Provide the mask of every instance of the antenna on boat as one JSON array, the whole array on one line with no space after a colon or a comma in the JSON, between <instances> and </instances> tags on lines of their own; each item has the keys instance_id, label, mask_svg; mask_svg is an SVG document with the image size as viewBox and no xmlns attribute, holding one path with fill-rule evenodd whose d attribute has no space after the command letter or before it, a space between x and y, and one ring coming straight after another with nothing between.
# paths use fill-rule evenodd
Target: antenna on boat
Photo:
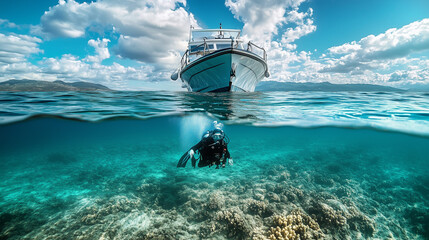
<instances>
[{"instance_id":1,"label":"antenna on boat","mask_svg":"<svg viewBox=\"0 0 429 240\"><path fill-rule=\"evenodd\" d=\"M219 38L223 38L223 32L222 31L219 31ZM222 29L222 23L220 23L220 30Z\"/></svg>"},{"instance_id":2,"label":"antenna on boat","mask_svg":"<svg viewBox=\"0 0 429 240\"><path fill-rule=\"evenodd\" d=\"M191 42L192 33L192 29L194 29L194 28L191 24L190 26L189 37L189 41L187 42Z\"/></svg>"}]
</instances>

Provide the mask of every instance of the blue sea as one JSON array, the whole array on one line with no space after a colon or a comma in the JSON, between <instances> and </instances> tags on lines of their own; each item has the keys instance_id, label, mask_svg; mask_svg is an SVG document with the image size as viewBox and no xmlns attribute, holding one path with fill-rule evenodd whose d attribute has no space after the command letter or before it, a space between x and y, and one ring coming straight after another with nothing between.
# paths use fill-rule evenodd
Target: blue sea
<instances>
[{"instance_id":1,"label":"blue sea","mask_svg":"<svg viewBox=\"0 0 429 240\"><path fill-rule=\"evenodd\" d=\"M0 239L429 239L429 94L414 92L272 92L203 94L179 92L0 92ZM230 140L228 147L235 164L221 169L207 168L175 168L179 158L192 146L198 142L205 131L211 129L214 120L221 121Z\"/></svg>"}]
</instances>

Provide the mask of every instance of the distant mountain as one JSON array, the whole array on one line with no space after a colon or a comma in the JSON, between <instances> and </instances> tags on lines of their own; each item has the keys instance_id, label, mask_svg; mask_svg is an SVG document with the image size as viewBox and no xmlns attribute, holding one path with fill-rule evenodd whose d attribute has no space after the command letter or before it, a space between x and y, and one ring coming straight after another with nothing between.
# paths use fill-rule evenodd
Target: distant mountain
<instances>
[{"instance_id":1,"label":"distant mountain","mask_svg":"<svg viewBox=\"0 0 429 240\"><path fill-rule=\"evenodd\" d=\"M36 92L55 91L113 91L107 87L100 84L91 83L87 82L77 82L69 83L57 80L52 82L48 81L28 80L25 79L21 80L11 80L3 82L0 82L0 91L32 91Z\"/></svg>"},{"instance_id":2,"label":"distant mountain","mask_svg":"<svg viewBox=\"0 0 429 240\"><path fill-rule=\"evenodd\" d=\"M263 81L258 84L255 91L327 91L325 92L333 91L404 91L404 90L386 86L375 85L369 84L332 84L328 82L316 83L305 83L285 82L267 81Z\"/></svg>"},{"instance_id":3,"label":"distant mountain","mask_svg":"<svg viewBox=\"0 0 429 240\"><path fill-rule=\"evenodd\" d=\"M409 88L408 87L408 91L417 92L429 92L429 85L416 85L418 86L413 86Z\"/></svg>"}]
</instances>

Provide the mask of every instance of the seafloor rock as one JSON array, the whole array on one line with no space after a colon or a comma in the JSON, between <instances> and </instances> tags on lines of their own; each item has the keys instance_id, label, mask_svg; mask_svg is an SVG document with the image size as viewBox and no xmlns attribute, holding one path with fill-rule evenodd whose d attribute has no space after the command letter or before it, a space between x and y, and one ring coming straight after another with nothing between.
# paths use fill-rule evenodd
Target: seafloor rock
<instances>
[{"instance_id":1,"label":"seafloor rock","mask_svg":"<svg viewBox=\"0 0 429 240\"><path fill-rule=\"evenodd\" d=\"M411 208L406 209L405 212L405 217L410 220L411 223L413 227L413 230L418 233L425 237L427 239L429 239L429 213L428 208L419 209L413 208L409 207Z\"/></svg>"},{"instance_id":2,"label":"seafloor rock","mask_svg":"<svg viewBox=\"0 0 429 240\"><path fill-rule=\"evenodd\" d=\"M175 234L167 230L163 229L157 230L159 229L156 229L152 231L151 232L138 234L136 237L136 239L143 240L165 240L176 239L176 238Z\"/></svg>"},{"instance_id":3,"label":"seafloor rock","mask_svg":"<svg viewBox=\"0 0 429 240\"><path fill-rule=\"evenodd\" d=\"M373 236L373 235L375 231L375 226L374 222L367 217L363 215L359 215L351 217L347 220L348 224L349 225L351 230L357 231L361 232L364 236L369 237Z\"/></svg>"},{"instance_id":4,"label":"seafloor rock","mask_svg":"<svg viewBox=\"0 0 429 240\"><path fill-rule=\"evenodd\" d=\"M340 186L335 192L338 197L350 197L352 195L353 191L354 190L349 187L344 186Z\"/></svg>"},{"instance_id":5,"label":"seafloor rock","mask_svg":"<svg viewBox=\"0 0 429 240\"><path fill-rule=\"evenodd\" d=\"M321 227L340 227L346 224L346 217L341 213L343 212L335 210L330 206L328 204L313 200L311 206L308 211L309 214L319 223Z\"/></svg>"},{"instance_id":6,"label":"seafloor rock","mask_svg":"<svg viewBox=\"0 0 429 240\"><path fill-rule=\"evenodd\" d=\"M34 215L35 214L29 208L24 210L21 209L13 211L0 214L0 239L13 239L13 237L19 234L24 234L31 231L32 229L43 225L46 221L43 216L38 216L38 214Z\"/></svg>"},{"instance_id":7,"label":"seafloor rock","mask_svg":"<svg viewBox=\"0 0 429 240\"><path fill-rule=\"evenodd\" d=\"M268 199L273 202L280 202L281 200L281 199L278 195L278 194L270 192L266 195L268 195Z\"/></svg>"},{"instance_id":8,"label":"seafloor rock","mask_svg":"<svg viewBox=\"0 0 429 240\"><path fill-rule=\"evenodd\" d=\"M318 222L324 233L329 233L338 236L342 238L350 234L348 229L355 231L366 237L372 237L376 230L376 226L375 222L360 211L351 200L344 199L345 204L335 199L321 200L317 201L313 199L310 201L311 205L308 209L308 213Z\"/></svg>"},{"instance_id":9,"label":"seafloor rock","mask_svg":"<svg viewBox=\"0 0 429 240\"><path fill-rule=\"evenodd\" d=\"M284 185L280 185L280 183L277 187L276 191L282 196L286 197L281 200L283 201L287 201L284 203L290 202L297 203L301 200L303 200L304 196L305 196L303 191L302 190L292 186Z\"/></svg>"},{"instance_id":10,"label":"seafloor rock","mask_svg":"<svg viewBox=\"0 0 429 240\"><path fill-rule=\"evenodd\" d=\"M330 187L334 186L335 182L332 178L327 177L326 175L318 174L317 173L313 175L314 182L318 184L326 187Z\"/></svg>"},{"instance_id":11,"label":"seafloor rock","mask_svg":"<svg viewBox=\"0 0 429 240\"><path fill-rule=\"evenodd\" d=\"M96 201L97 205L94 205L90 207L86 207L82 214L81 222L85 224L90 225L103 222L105 217L111 214L116 214L119 212L129 212L133 209L140 205L140 199L131 200L126 197L122 196L118 196L109 200L105 202L100 200Z\"/></svg>"},{"instance_id":12,"label":"seafloor rock","mask_svg":"<svg viewBox=\"0 0 429 240\"><path fill-rule=\"evenodd\" d=\"M246 203L245 207L249 213L250 213L253 215L258 215L262 217L267 217L272 215L273 213L272 208L271 210L269 206L267 203L263 201L259 201L251 199Z\"/></svg>"},{"instance_id":13,"label":"seafloor rock","mask_svg":"<svg viewBox=\"0 0 429 240\"><path fill-rule=\"evenodd\" d=\"M254 240L267 240L266 231L265 229L264 231L264 227L255 227L252 232L251 235L252 236L251 239Z\"/></svg>"},{"instance_id":14,"label":"seafloor rock","mask_svg":"<svg viewBox=\"0 0 429 240\"><path fill-rule=\"evenodd\" d=\"M225 200L223 196L219 193L214 193L210 195L208 201L206 205L206 208L210 210L218 210L222 208L225 204Z\"/></svg>"},{"instance_id":15,"label":"seafloor rock","mask_svg":"<svg viewBox=\"0 0 429 240\"><path fill-rule=\"evenodd\" d=\"M231 208L233 209L229 209L221 211L216 214L216 220L222 223L222 227L226 230L229 238L233 237L236 238L240 238L238 239L249 237L250 229L242 211L237 208Z\"/></svg>"}]
</instances>

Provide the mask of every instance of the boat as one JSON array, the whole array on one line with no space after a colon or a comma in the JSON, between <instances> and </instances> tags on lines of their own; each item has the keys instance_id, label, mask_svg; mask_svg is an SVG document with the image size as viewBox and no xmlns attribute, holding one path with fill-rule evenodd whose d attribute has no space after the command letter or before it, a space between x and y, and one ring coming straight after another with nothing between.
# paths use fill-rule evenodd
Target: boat
<instances>
[{"instance_id":1,"label":"boat","mask_svg":"<svg viewBox=\"0 0 429 240\"><path fill-rule=\"evenodd\" d=\"M265 49L249 41L246 45L240 37L241 31L234 29L223 29L221 25L219 29L195 29L191 27L190 31L188 47L181 59L180 65L171 76L171 80L176 80L180 77L182 82L182 86L192 92L253 92L257 84L265 77L269 77L269 73L267 63L267 55Z\"/></svg>"}]
</instances>

